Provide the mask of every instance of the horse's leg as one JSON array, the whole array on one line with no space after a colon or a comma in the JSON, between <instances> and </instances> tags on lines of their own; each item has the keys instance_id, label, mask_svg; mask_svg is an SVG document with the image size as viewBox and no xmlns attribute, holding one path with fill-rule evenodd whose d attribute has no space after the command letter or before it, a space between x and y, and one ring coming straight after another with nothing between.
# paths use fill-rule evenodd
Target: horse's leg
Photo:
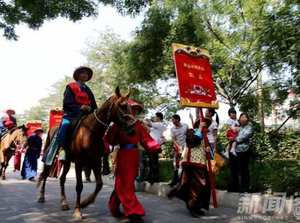
<instances>
[{"instance_id":1,"label":"horse's leg","mask_svg":"<svg viewBox=\"0 0 300 223\"><path fill-rule=\"evenodd\" d=\"M89 204L94 203L97 196L99 192L102 188L103 184L101 174L101 166L98 164L101 162L95 164L93 168L94 175L96 180L96 184L95 191L84 200L82 202L80 206L83 208L87 207Z\"/></svg>"},{"instance_id":2,"label":"horse's leg","mask_svg":"<svg viewBox=\"0 0 300 223\"><path fill-rule=\"evenodd\" d=\"M2 164L1 162L1 166L0 177L1 175L3 180L4 172L5 167L4 169L5 166L5 162L3 162ZM5 177L4 178L5 180Z\"/></svg>"},{"instance_id":3,"label":"horse's leg","mask_svg":"<svg viewBox=\"0 0 300 223\"><path fill-rule=\"evenodd\" d=\"M61 195L61 209L64 210L69 210L69 205L68 205L65 193L65 186L66 176L69 171L71 164L71 162L67 161L66 160L63 164L63 171L60 178Z\"/></svg>"},{"instance_id":4,"label":"horse's leg","mask_svg":"<svg viewBox=\"0 0 300 223\"><path fill-rule=\"evenodd\" d=\"M4 165L4 153L0 147L0 178L2 175L2 173Z\"/></svg>"},{"instance_id":5,"label":"horse's leg","mask_svg":"<svg viewBox=\"0 0 300 223\"><path fill-rule=\"evenodd\" d=\"M39 177L37 184L37 188L39 187L42 182L42 185L39 196L38 201L40 203L44 203L45 201L45 189L47 178L49 175L51 166L44 165L44 166L43 170Z\"/></svg>"},{"instance_id":6,"label":"horse's leg","mask_svg":"<svg viewBox=\"0 0 300 223\"><path fill-rule=\"evenodd\" d=\"M2 175L2 179L5 180L6 180L6 170L8 166L10 160L13 154L11 151L7 151L4 158L5 158L3 169Z\"/></svg>"},{"instance_id":7,"label":"horse's leg","mask_svg":"<svg viewBox=\"0 0 300 223\"><path fill-rule=\"evenodd\" d=\"M2 180L6 180L6 169L8 165L9 164L5 161L3 165L2 172Z\"/></svg>"},{"instance_id":8,"label":"horse's leg","mask_svg":"<svg viewBox=\"0 0 300 223\"><path fill-rule=\"evenodd\" d=\"M75 209L74 214L73 213L74 218L78 219L82 219L82 215L80 207L80 203L81 193L83 189L82 174L82 168L81 164L77 163L75 163L76 177L76 188L77 196Z\"/></svg>"}]
</instances>

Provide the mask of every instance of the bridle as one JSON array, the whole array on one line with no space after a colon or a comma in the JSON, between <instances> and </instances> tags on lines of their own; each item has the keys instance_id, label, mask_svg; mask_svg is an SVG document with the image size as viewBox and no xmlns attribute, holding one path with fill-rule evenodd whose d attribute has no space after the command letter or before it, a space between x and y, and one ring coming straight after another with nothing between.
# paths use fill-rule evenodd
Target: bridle
<instances>
[{"instance_id":1,"label":"bridle","mask_svg":"<svg viewBox=\"0 0 300 223\"><path fill-rule=\"evenodd\" d=\"M97 109L95 109L93 113L94 116L97 122L107 128L109 125L100 119L97 114ZM112 108L113 107L113 103L110 103L109 109L108 110L107 117L110 117Z\"/></svg>"},{"instance_id":2,"label":"bridle","mask_svg":"<svg viewBox=\"0 0 300 223\"><path fill-rule=\"evenodd\" d=\"M100 118L97 114L97 110L94 110L93 114L97 122L102 125L106 127L106 128L110 125L106 123L100 119ZM110 117L111 113L114 103L112 103L114 102L110 103L110 106L107 113L107 117ZM118 109L120 114L124 116L129 115L123 112L125 111L122 111L119 107Z\"/></svg>"},{"instance_id":3,"label":"bridle","mask_svg":"<svg viewBox=\"0 0 300 223\"><path fill-rule=\"evenodd\" d=\"M14 147L11 147L12 143L13 144L17 147L19 144L18 135L15 135L17 136L13 139L12 140L10 146L12 149ZM16 131L18 131L17 129Z\"/></svg>"},{"instance_id":4,"label":"bridle","mask_svg":"<svg viewBox=\"0 0 300 223\"><path fill-rule=\"evenodd\" d=\"M100 120L100 119L97 115L96 110L94 110L93 114L98 123L99 123L104 126L107 127L108 127L108 124L107 124Z\"/></svg>"}]
</instances>

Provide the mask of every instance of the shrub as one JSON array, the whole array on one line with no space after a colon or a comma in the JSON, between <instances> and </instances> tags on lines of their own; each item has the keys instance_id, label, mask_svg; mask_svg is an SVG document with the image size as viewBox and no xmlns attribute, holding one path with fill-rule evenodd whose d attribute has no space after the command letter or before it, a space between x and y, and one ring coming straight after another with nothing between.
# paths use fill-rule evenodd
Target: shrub
<instances>
[{"instance_id":1,"label":"shrub","mask_svg":"<svg viewBox=\"0 0 300 223\"><path fill-rule=\"evenodd\" d=\"M265 192L268 190L275 192L285 192L289 195L293 194L300 191L300 162L296 160L265 160L267 161L252 160L250 163L250 192ZM220 172L216 177L216 184L218 189L225 190L228 188L229 178L229 168L223 168Z\"/></svg>"},{"instance_id":2,"label":"shrub","mask_svg":"<svg viewBox=\"0 0 300 223\"><path fill-rule=\"evenodd\" d=\"M169 141L168 141L164 144L162 146L162 153L160 155L161 158L166 159L172 159L173 155L173 144L171 140Z\"/></svg>"}]
</instances>

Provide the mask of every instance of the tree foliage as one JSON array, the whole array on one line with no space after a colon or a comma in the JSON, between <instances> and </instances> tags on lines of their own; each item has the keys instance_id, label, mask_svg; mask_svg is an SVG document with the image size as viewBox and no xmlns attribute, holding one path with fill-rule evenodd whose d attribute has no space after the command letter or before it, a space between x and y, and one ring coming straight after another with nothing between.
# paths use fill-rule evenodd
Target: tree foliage
<instances>
[{"instance_id":1,"label":"tree foliage","mask_svg":"<svg viewBox=\"0 0 300 223\"><path fill-rule=\"evenodd\" d=\"M293 1L237 0L231 1L209 0L193 1L195 0L175 1L165 1L157 1L150 4L141 26L137 29L135 38L125 49L125 59L122 64L125 72L131 83L152 83L161 78L166 79L174 77L175 73L173 62L171 56L171 43L175 42L208 48L212 56L215 84L219 95L223 101L231 106L239 105L244 111L249 111L256 117L258 113L258 104L262 102L256 98L262 88L263 106L266 114L270 114L273 104L281 105L287 97L289 88L299 86L298 63L299 55L298 51L299 45L298 31L299 21L299 2ZM260 86L254 85L260 74L268 81ZM283 71L292 73L291 78L287 78ZM295 115L295 102L290 113ZM281 59L283 49L287 52Z\"/></svg>"},{"instance_id":2,"label":"tree foliage","mask_svg":"<svg viewBox=\"0 0 300 223\"><path fill-rule=\"evenodd\" d=\"M71 78L67 76L63 79L58 81L51 86L51 90L50 95L46 97L41 99L40 100L38 104L25 111L24 114L17 118L22 122L25 123L30 120L41 120L44 127L48 126L48 122L49 114L51 109L60 108L62 108L62 103L63 95L65 88L66 84L71 80Z\"/></svg>"},{"instance_id":3,"label":"tree foliage","mask_svg":"<svg viewBox=\"0 0 300 223\"><path fill-rule=\"evenodd\" d=\"M238 105L242 111L246 111L256 117L260 100L256 97L261 89L265 112L268 116L276 105L281 105L288 95L288 90L293 90L299 95L299 60L300 56L299 37L300 10L298 1L236 0L229 1L213 0L181 0L149 1L144 0L136 1L122 1L104 0L99 2L115 6L121 13L135 15L140 13L142 9L146 8L145 16L141 26L136 29L134 40L127 42L122 40L116 35L109 31L100 35L98 41L90 43L86 51L88 63L95 71L95 77L91 84L93 90L99 99L105 99L115 86L119 85L131 88L133 97L144 102L147 108L154 108L158 106L162 110L169 106L173 110L176 106L178 95L169 89L175 84L171 81L176 77L172 58L171 44L175 42L207 48L212 56L215 85L222 101L232 106ZM299 101L293 100L287 114L289 118L296 118L299 113ZM259 86L255 85L258 75L263 75L267 81Z\"/></svg>"},{"instance_id":4,"label":"tree foliage","mask_svg":"<svg viewBox=\"0 0 300 223\"><path fill-rule=\"evenodd\" d=\"M159 2L150 6L147 12L141 27L136 31L136 35L132 43L126 49L128 56L125 62L128 75L132 81L140 83L152 81L153 82L159 78L168 78L176 76L171 55L171 43L176 42L208 48L212 54L214 69L216 83L218 87L218 91L226 103L235 106L240 98L246 94L249 88L263 69L259 45L257 43L258 35L255 31L257 21L256 20L262 16L256 11L257 7L263 7L261 1L221 1L167 1Z\"/></svg>"},{"instance_id":5,"label":"tree foliage","mask_svg":"<svg viewBox=\"0 0 300 223\"><path fill-rule=\"evenodd\" d=\"M116 86L120 86L122 91L131 91L131 97L143 103L147 112L151 108L152 109L173 111L177 109L176 95L172 95L172 92L176 94L175 87L176 89L175 80L170 80L163 84L163 87L158 87L162 84L146 84L132 83L124 68L126 65L124 61L126 61L126 49L130 43L123 40L111 30L107 30L100 34L96 41L92 41L88 43L87 47L84 51L87 61L86 65L92 68L94 72L93 78L87 83L91 88L95 96L98 105L104 102L108 97L112 95ZM62 108L62 103L63 95L66 85L73 79L69 76L67 76L53 85L50 95L40 100L38 105L34 106L25 112L23 116L18 118L25 121L28 120L42 120L45 126L47 125L49 112L52 109L57 107ZM164 82L162 80L158 82Z\"/></svg>"},{"instance_id":6,"label":"tree foliage","mask_svg":"<svg viewBox=\"0 0 300 223\"><path fill-rule=\"evenodd\" d=\"M140 82L131 78L133 77L128 74L128 62L130 53L128 50L132 45L132 43L121 40L119 36L114 33L110 30L106 30L105 32L101 33L95 42L90 42L85 52L85 54L88 60L87 64L93 69L95 74L93 79L90 84L94 93L101 99L103 100L108 97L116 86L120 86L125 91L131 91L131 97L142 102L145 106L146 110L153 108L156 108L160 110L171 109L177 107L176 95L171 94L176 90L171 90L175 85L174 80L163 81L162 79L153 82L147 81Z\"/></svg>"},{"instance_id":7,"label":"tree foliage","mask_svg":"<svg viewBox=\"0 0 300 223\"><path fill-rule=\"evenodd\" d=\"M151 1L145 0L128 1L126 0L100 0L96 1L92 0L19 0L10 1L0 0L0 29L3 29L4 36L9 39L17 39L17 36L15 32L15 26L23 23L28 24L30 28L37 29L47 20L51 20L59 17L63 17L75 22L85 17L93 16L97 14L97 8L100 3L114 5L122 14L136 14L140 12L146 4Z\"/></svg>"},{"instance_id":8,"label":"tree foliage","mask_svg":"<svg viewBox=\"0 0 300 223\"><path fill-rule=\"evenodd\" d=\"M262 47L264 57L262 58L268 66L273 77L274 82L277 86L278 89L290 89L298 95L290 104L287 120L291 118L297 119L300 115L300 103L299 99L300 89L300 33L299 29L300 23L300 1L290 0L288 1L276 1L276 4L269 8L262 21L259 32L261 32L259 41Z\"/></svg>"}]
</instances>

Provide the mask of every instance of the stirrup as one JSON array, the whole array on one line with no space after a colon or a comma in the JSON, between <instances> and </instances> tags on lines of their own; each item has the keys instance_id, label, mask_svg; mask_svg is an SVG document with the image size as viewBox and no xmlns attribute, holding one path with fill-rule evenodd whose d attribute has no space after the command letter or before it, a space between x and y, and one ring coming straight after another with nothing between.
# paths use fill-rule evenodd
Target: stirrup
<instances>
[{"instance_id":1,"label":"stirrup","mask_svg":"<svg viewBox=\"0 0 300 223\"><path fill-rule=\"evenodd\" d=\"M65 151L62 147L59 149L58 160L65 161L66 159L66 152Z\"/></svg>"}]
</instances>

